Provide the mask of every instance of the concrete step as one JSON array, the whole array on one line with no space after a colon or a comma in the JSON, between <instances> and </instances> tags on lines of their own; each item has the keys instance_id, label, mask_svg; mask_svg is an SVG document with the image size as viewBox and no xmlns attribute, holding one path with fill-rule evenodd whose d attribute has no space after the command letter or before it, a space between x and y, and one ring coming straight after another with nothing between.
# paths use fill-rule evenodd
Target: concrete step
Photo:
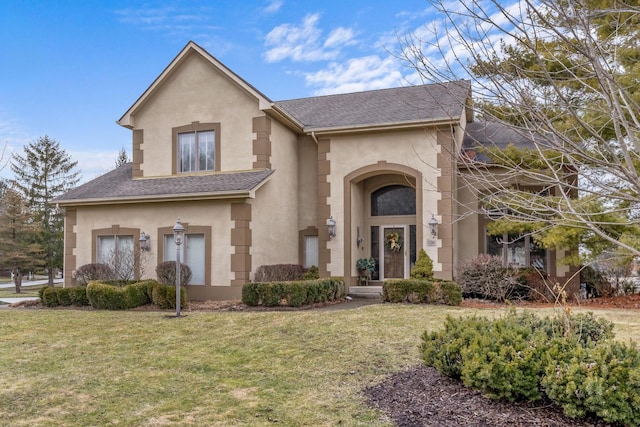
<instances>
[{"instance_id":1,"label":"concrete step","mask_svg":"<svg viewBox=\"0 0 640 427\"><path fill-rule=\"evenodd\" d=\"M353 298L381 298L382 292L382 286L375 286L351 286L349 289L348 295Z\"/></svg>"}]
</instances>

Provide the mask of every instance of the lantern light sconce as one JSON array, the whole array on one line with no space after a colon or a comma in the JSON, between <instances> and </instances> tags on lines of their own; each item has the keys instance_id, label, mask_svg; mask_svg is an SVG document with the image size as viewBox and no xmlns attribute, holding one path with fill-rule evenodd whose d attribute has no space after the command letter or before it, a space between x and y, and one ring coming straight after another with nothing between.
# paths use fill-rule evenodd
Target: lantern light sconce
<instances>
[{"instance_id":1,"label":"lantern light sconce","mask_svg":"<svg viewBox=\"0 0 640 427\"><path fill-rule=\"evenodd\" d=\"M438 227L438 222L436 218L432 214L432 218L431 218L428 223L430 230L430 232L432 239L436 239L437 235Z\"/></svg>"},{"instance_id":2,"label":"lantern light sconce","mask_svg":"<svg viewBox=\"0 0 640 427\"><path fill-rule=\"evenodd\" d=\"M330 239L336 236L336 221L330 216L327 220L326 222L329 238Z\"/></svg>"},{"instance_id":3,"label":"lantern light sconce","mask_svg":"<svg viewBox=\"0 0 640 427\"><path fill-rule=\"evenodd\" d=\"M357 248L360 249L365 239L360 234L360 228L361 227L357 226L357 237L356 241L357 245Z\"/></svg>"},{"instance_id":4,"label":"lantern light sconce","mask_svg":"<svg viewBox=\"0 0 640 427\"><path fill-rule=\"evenodd\" d=\"M150 235L146 234L143 230L140 235L139 241L140 249L143 251L150 251Z\"/></svg>"}]
</instances>

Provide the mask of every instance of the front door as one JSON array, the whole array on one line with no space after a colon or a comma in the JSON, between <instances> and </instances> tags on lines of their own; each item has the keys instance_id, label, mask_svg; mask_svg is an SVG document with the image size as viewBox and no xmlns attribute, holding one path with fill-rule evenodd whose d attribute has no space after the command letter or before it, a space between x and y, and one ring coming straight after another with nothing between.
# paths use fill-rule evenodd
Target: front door
<instances>
[{"instance_id":1,"label":"front door","mask_svg":"<svg viewBox=\"0 0 640 427\"><path fill-rule=\"evenodd\" d=\"M405 278L406 256L407 252L405 244L405 226L382 226L382 244L380 250L380 259L382 259L380 272L381 280L393 278Z\"/></svg>"}]
</instances>

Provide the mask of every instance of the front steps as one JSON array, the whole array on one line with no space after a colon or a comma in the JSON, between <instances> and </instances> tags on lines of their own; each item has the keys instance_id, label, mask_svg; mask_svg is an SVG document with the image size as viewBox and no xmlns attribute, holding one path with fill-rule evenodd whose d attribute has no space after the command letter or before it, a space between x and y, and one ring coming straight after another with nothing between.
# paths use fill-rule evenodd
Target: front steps
<instances>
[{"instance_id":1,"label":"front steps","mask_svg":"<svg viewBox=\"0 0 640 427\"><path fill-rule=\"evenodd\" d=\"M348 294L351 298L366 299L382 299L382 286L370 285L372 286L350 286Z\"/></svg>"}]
</instances>

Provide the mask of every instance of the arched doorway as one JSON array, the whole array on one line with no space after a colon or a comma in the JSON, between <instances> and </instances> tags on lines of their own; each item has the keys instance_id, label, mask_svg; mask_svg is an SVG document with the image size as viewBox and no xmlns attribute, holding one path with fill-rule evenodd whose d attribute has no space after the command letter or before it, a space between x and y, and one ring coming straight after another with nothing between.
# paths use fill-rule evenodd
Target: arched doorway
<instances>
[{"instance_id":1,"label":"arched doorway","mask_svg":"<svg viewBox=\"0 0 640 427\"><path fill-rule=\"evenodd\" d=\"M350 280L349 284L355 284L357 280L357 270L355 266L358 259L372 257L376 262L376 271L372 278L374 282L392 278L405 278L409 277L411 267L415 261L416 253L422 248L423 220L422 177L421 172L403 165L380 162L378 164L360 168L345 177L344 205L345 209L345 240L344 251L345 279Z\"/></svg>"},{"instance_id":2,"label":"arched doorway","mask_svg":"<svg viewBox=\"0 0 640 427\"><path fill-rule=\"evenodd\" d=\"M376 262L376 271L372 280L382 280L394 278L407 278L416 258L416 192L414 186L396 184L382 186L369 194L370 207L367 220L370 233L370 255Z\"/></svg>"}]
</instances>

